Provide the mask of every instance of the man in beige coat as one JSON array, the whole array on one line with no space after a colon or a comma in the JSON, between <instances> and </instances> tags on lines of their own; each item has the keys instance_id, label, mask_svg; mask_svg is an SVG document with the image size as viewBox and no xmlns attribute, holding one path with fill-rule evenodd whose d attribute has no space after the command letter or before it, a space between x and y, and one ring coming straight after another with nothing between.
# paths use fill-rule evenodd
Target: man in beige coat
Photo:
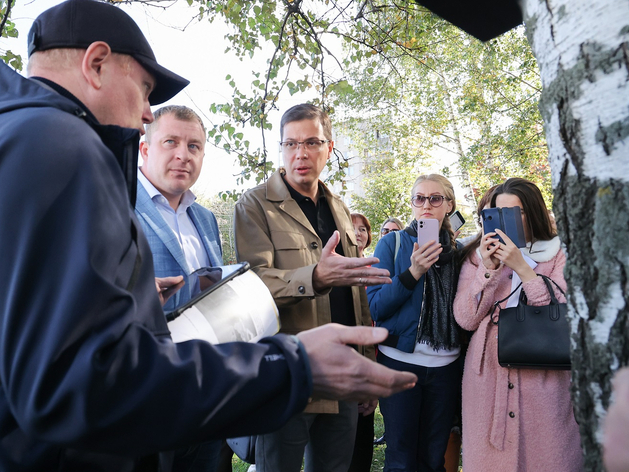
<instances>
[{"instance_id":1,"label":"man in beige coat","mask_svg":"<svg viewBox=\"0 0 629 472\"><path fill-rule=\"evenodd\" d=\"M319 177L334 148L330 119L324 111L312 105L302 104L291 108L283 115L280 127L282 152L285 166L273 174L267 182L245 193L235 206L236 253L239 261L248 261L270 290L280 311L281 331L291 335L332 322L353 326L372 326L364 286L390 282L388 271L368 267L378 261L374 258L358 258L357 245L349 211L339 197L332 194ZM357 403L319 400L311 402L303 413L294 417L279 431L258 437L256 448L256 472L300 472L305 451L305 472L347 472L352 456L358 411L369 413L375 409L376 401ZM359 353L374 359L373 347L360 348Z\"/></svg>"}]
</instances>

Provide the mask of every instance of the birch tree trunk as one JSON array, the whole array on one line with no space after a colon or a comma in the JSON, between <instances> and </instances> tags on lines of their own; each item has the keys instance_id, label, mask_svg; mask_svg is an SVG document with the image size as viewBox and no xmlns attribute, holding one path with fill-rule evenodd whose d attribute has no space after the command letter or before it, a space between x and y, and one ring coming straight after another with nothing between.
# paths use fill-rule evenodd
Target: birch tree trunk
<instances>
[{"instance_id":1,"label":"birch tree trunk","mask_svg":"<svg viewBox=\"0 0 629 472\"><path fill-rule=\"evenodd\" d=\"M602 471L602 424L610 399L610 380L614 372L629 361L629 292L628 288L629 252L629 1L623 0L523 0L523 11L529 39L540 67L543 89L540 107L545 124L555 197L554 206L561 238L566 245L568 257L565 273L569 288L569 315L571 320L573 356L572 391L576 417L580 425L586 470Z\"/></svg>"}]
</instances>

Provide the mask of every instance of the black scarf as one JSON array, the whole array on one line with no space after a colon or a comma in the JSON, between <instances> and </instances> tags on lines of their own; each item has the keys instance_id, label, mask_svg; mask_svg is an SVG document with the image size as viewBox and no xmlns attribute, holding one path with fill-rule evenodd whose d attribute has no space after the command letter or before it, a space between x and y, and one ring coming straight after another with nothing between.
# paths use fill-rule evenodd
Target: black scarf
<instances>
[{"instance_id":1,"label":"black scarf","mask_svg":"<svg viewBox=\"0 0 629 472\"><path fill-rule=\"evenodd\" d=\"M439 239L443 249L437 262L433 264L425 275L424 293L420 316L420 324L418 334L418 342L430 345L434 350L445 349L449 350L455 348L460 347L461 343L459 328L454 319L453 310L453 301L456 294L459 268L455 256L455 250L452 246L449 231L441 229ZM417 220L413 220L410 226L404 230L412 236L417 237Z\"/></svg>"}]
</instances>

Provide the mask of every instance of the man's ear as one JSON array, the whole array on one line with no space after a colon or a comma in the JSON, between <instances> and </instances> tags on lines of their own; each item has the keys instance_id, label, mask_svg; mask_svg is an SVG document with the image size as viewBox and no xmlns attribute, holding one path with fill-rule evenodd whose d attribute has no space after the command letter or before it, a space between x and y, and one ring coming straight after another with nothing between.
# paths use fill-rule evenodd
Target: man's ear
<instances>
[{"instance_id":1,"label":"man's ear","mask_svg":"<svg viewBox=\"0 0 629 472\"><path fill-rule=\"evenodd\" d=\"M334 147L334 141L329 141L331 142L326 143L328 147L328 159L327 157L328 161L332 155Z\"/></svg>"},{"instance_id":2,"label":"man's ear","mask_svg":"<svg viewBox=\"0 0 629 472\"><path fill-rule=\"evenodd\" d=\"M112 51L107 43L100 41L98 41L91 44L86 50L81 63L81 70L86 80L92 88L99 90L102 86L102 67L113 60Z\"/></svg>"},{"instance_id":3,"label":"man's ear","mask_svg":"<svg viewBox=\"0 0 629 472\"><path fill-rule=\"evenodd\" d=\"M148 157L148 152L149 144L145 141L141 141L139 145L139 150L143 160L144 165L147 161Z\"/></svg>"}]
</instances>

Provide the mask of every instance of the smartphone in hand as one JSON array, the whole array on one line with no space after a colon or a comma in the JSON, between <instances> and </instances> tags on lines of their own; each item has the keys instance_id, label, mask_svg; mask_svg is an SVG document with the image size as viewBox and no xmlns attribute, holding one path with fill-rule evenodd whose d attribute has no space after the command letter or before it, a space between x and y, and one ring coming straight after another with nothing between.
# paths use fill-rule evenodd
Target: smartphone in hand
<instances>
[{"instance_id":1,"label":"smartphone in hand","mask_svg":"<svg viewBox=\"0 0 629 472\"><path fill-rule=\"evenodd\" d=\"M481 211L483 227L483 235L499 229L505 233L513 242L519 248L526 247L526 243L524 234L520 207L504 207L502 208L488 208ZM504 241L497 235L500 242L504 244Z\"/></svg>"},{"instance_id":2,"label":"smartphone in hand","mask_svg":"<svg viewBox=\"0 0 629 472\"><path fill-rule=\"evenodd\" d=\"M439 241L439 221L435 219L418 219L418 225L417 230L418 238L417 242L420 247L432 240L438 243Z\"/></svg>"},{"instance_id":3,"label":"smartphone in hand","mask_svg":"<svg viewBox=\"0 0 629 472\"><path fill-rule=\"evenodd\" d=\"M451 215L450 216L450 221L453 232L455 232L459 230L465 223L465 221L460 212L457 210Z\"/></svg>"}]
</instances>

